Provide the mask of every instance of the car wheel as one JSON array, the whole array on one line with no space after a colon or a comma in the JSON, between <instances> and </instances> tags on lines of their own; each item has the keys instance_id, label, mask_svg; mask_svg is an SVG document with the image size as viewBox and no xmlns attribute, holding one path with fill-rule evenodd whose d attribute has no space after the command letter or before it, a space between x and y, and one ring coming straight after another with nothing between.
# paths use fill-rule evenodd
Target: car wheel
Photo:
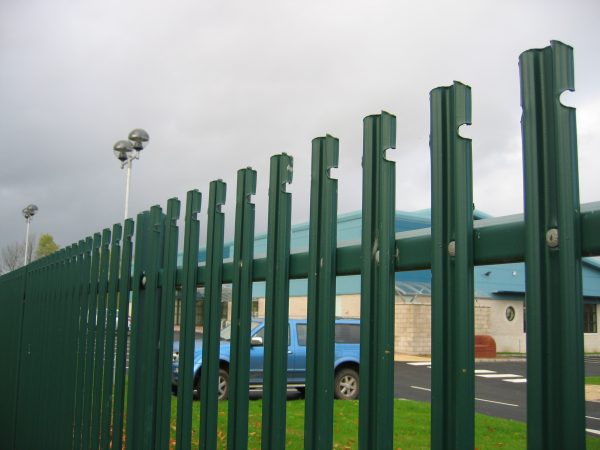
<instances>
[{"instance_id":1,"label":"car wheel","mask_svg":"<svg viewBox=\"0 0 600 450\"><path fill-rule=\"evenodd\" d=\"M300 394L301 398L305 398L305 387L296 387L296 389Z\"/></svg>"},{"instance_id":2,"label":"car wheel","mask_svg":"<svg viewBox=\"0 0 600 450\"><path fill-rule=\"evenodd\" d=\"M227 400L228 396L228 392L229 376L228 372L224 369L220 368L218 378L218 400ZM194 388L194 399L200 399L200 377L199 375L195 377Z\"/></svg>"},{"instance_id":3,"label":"car wheel","mask_svg":"<svg viewBox=\"0 0 600 450\"><path fill-rule=\"evenodd\" d=\"M229 375L227 371L221 368L219 369L218 384L218 400L226 400L228 397L228 391Z\"/></svg>"},{"instance_id":4,"label":"car wheel","mask_svg":"<svg viewBox=\"0 0 600 450\"><path fill-rule=\"evenodd\" d=\"M359 376L357 371L349 367L345 367L337 371L335 378L335 397L344 400L357 400L359 393Z\"/></svg>"}]
</instances>

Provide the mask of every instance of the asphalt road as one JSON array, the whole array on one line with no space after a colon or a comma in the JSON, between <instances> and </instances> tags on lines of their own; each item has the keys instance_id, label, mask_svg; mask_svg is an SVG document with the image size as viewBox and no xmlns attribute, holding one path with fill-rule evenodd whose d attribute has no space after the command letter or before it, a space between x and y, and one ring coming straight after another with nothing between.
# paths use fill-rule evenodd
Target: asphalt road
<instances>
[{"instance_id":1,"label":"asphalt road","mask_svg":"<svg viewBox=\"0 0 600 450\"><path fill-rule=\"evenodd\" d=\"M526 363L524 359L513 361L502 361L476 362L475 393L476 399L475 403L476 411L482 414L521 421L526 421L527 415L527 396ZM430 402L431 374L431 366L425 362L396 362L395 367L395 397ZM590 434L600 435L600 402L588 401L586 405L586 428ZM585 364L586 376L600 376L600 357L586 358Z\"/></svg>"}]
</instances>

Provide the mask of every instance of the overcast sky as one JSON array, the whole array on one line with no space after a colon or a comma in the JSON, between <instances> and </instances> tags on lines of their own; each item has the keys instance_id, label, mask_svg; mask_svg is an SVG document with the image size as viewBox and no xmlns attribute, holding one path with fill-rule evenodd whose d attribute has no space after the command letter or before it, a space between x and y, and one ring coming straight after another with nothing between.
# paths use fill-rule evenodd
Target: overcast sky
<instances>
[{"instance_id":1,"label":"overcast sky","mask_svg":"<svg viewBox=\"0 0 600 450\"><path fill-rule=\"evenodd\" d=\"M62 247L123 219L125 176L112 152L112 145L136 127L146 128L152 140L133 167L130 210L132 214L176 196L185 201L186 190L197 188L203 193L202 226L205 231L209 181L220 178L227 182L227 238L232 238L236 170L250 165L258 171L257 232L266 231L269 156L286 151L294 157L293 223L308 221L311 139L328 133L340 138L339 185L339 212L361 209L362 118L384 110L397 115L397 149L387 153L397 164L397 209L411 211L430 207L429 150L429 91L457 80L472 86L473 125L462 134L473 138L474 200L477 208L496 216L523 211L518 56L525 49L546 47L553 38L574 46L576 92L564 95L564 103L577 107L581 201L600 201L600 1L463 1L442 2L366 1L222 1L23 0L0 2L0 248L25 238L25 223L20 210L31 202L40 208L32 223L32 233L51 233Z\"/></svg>"}]
</instances>

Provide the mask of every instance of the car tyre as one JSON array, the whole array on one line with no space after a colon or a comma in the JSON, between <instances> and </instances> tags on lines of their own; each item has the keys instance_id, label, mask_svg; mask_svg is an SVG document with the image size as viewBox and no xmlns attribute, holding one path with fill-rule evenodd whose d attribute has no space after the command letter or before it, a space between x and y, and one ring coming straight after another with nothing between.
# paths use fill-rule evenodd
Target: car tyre
<instances>
[{"instance_id":1,"label":"car tyre","mask_svg":"<svg viewBox=\"0 0 600 450\"><path fill-rule=\"evenodd\" d=\"M229 380L229 374L225 369L221 368L219 369L218 384L218 400L227 400L228 396Z\"/></svg>"},{"instance_id":2,"label":"car tyre","mask_svg":"<svg viewBox=\"0 0 600 450\"><path fill-rule=\"evenodd\" d=\"M334 384L334 391L336 399L349 400L354 400L358 399L359 393L359 376L357 371L349 367L344 367L336 372Z\"/></svg>"},{"instance_id":3,"label":"car tyre","mask_svg":"<svg viewBox=\"0 0 600 450\"><path fill-rule=\"evenodd\" d=\"M218 400L228 400L229 380L229 375L226 369L220 368L218 378ZM200 377L199 375L195 377L194 388L194 399L196 400L200 399Z\"/></svg>"}]
</instances>

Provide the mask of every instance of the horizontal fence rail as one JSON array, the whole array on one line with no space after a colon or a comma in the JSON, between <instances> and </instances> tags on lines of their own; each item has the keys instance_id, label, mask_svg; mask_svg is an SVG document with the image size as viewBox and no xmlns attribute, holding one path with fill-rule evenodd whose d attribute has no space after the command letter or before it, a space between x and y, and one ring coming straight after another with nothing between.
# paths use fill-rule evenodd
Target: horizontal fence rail
<instances>
[{"instance_id":1,"label":"horizontal fence rail","mask_svg":"<svg viewBox=\"0 0 600 450\"><path fill-rule=\"evenodd\" d=\"M458 127L471 122L471 88L459 82L431 91L432 228L395 234L396 167L385 154L396 145L396 117L386 112L364 118L362 238L354 244L340 246L337 241L337 181L329 177L330 169L338 166L341 152L339 140L329 135L313 140L308 251L290 253L292 195L285 191L293 176L293 157L284 153L271 157L266 257L254 257L255 214L251 196L256 193L257 173L249 167L238 171L233 260L223 260L226 188L221 179L211 182L207 210L206 264L199 265L201 192L189 191L185 207L182 264L178 267L180 200L170 198L165 212L158 206L50 255L0 278L0 352L4 361L0 377L0 447L8 449L191 449L194 438L202 449L247 449L249 430L249 357L253 282L266 281L264 350L265 356L261 433L262 449L283 449L286 445L287 346L290 279L308 279L306 395L303 448L328 449L333 447L334 356L336 276L361 275L360 383L358 445L361 449L394 449L394 304L396 271L432 269L432 392L431 445L434 449L474 448L474 266L515 262L526 263L528 407L528 449L585 449L581 257L600 256L600 202L579 205L575 110L559 104L560 93L573 88L573 50L554 40L547 48L525 52L520 57L525 214L473 221L471 140L458 136ZM219 360L222 284L232 284L231 362ZM177 365L177 406L171 412L175 303L181 299ZM201 372L193 373L199 288L202 288L203 330ZM218 420L223 385L229 398L227 437L220 436ZM192 397L200 396L200 435L193 436Z\"/></svg>"}]
</instances>

